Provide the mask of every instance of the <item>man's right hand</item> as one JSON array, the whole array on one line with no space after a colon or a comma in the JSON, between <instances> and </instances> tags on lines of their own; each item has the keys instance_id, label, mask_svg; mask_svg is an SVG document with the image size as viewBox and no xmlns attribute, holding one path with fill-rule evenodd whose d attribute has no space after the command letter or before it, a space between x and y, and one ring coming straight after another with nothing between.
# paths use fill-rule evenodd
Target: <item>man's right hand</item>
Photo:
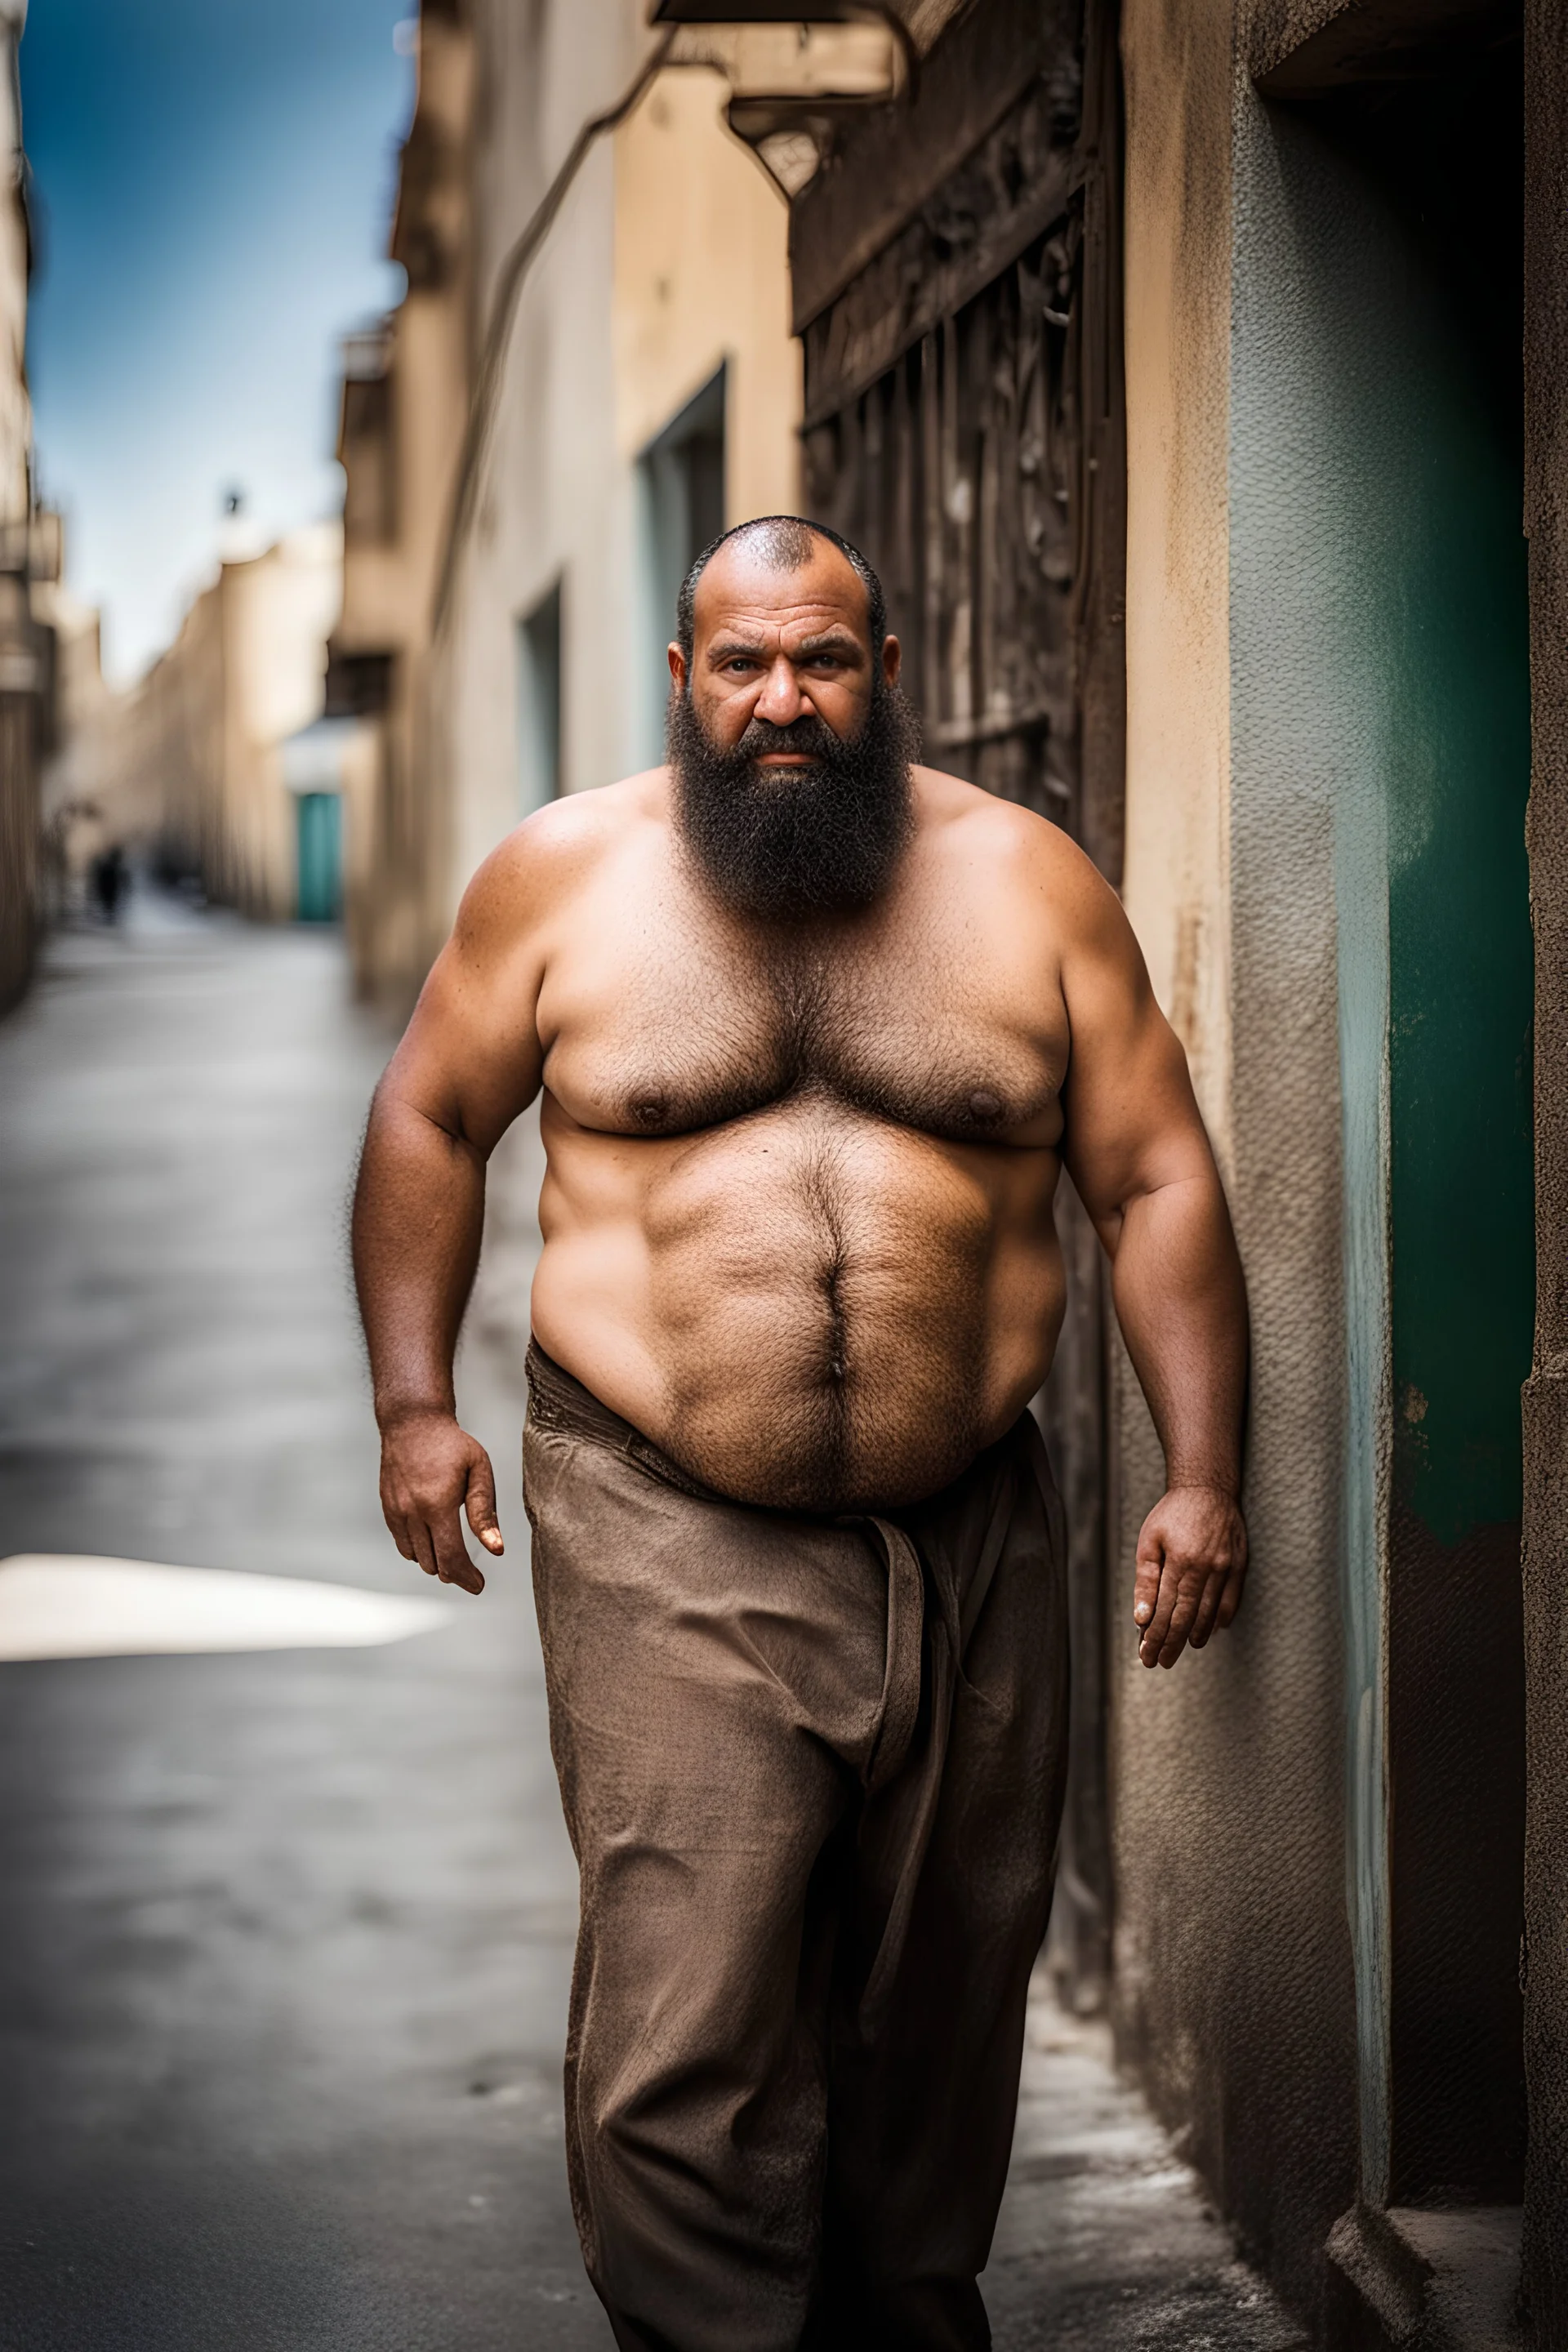
<instances>
[{"instance_id":1,"label":"man's right hand","mask_svg":"<svg viewBox=\"0 0 1568 2352\"><path fill-rule=\"evenodd\" d=\"M386 1523L401 1554L443 1581L455 1583L475 1595L484 1591L485 1577L468 1557L459 1514L464 1509L475 1536L494 1557L504 1551L496 1512L496 1485L491 1463L486 1450L462 1429L450 1412L431 1407L402 1413L384 1425L380 1493Z\"/></svg>"}]
</instances>

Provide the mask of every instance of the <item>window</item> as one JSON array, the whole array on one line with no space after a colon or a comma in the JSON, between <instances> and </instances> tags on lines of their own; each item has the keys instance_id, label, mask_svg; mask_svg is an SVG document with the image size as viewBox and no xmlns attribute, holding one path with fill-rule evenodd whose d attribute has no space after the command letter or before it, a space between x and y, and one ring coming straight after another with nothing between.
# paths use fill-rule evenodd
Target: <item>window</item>
<instances>
[{"instance_id":1,"label":"window","mask_svg":"<svg viewBox=\"0 0 1568 2352\"><path fill-rule=\"evenodd\" d=\"M650 765L662 758L668 682L667 648L675 632L677 597L690 563L724 529L725 423L725 371L723 366L645 449L638 465L642 540L644 676L640 755Z\"/></svg>"},{"instance_id":2,"label":"window","mask_svg":"<svg viewBox=\"0 0 1568 2352\"><path fill-rule=\"evenodd\" d=\"M558 580L536 605L517 622L517 712L520 812L524 817L557 796L562 789L562 588Z\"/></svg>"}]
</instances>

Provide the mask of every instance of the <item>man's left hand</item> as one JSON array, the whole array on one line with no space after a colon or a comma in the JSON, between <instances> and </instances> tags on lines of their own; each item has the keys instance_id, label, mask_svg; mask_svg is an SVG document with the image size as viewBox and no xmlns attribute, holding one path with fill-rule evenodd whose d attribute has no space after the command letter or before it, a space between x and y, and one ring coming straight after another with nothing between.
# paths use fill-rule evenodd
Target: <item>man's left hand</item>
<instances>
[{"instance_id":1,"label":"man's left hand","mask_svg":"<svg viewBox=\"0 0 1568 2352\"><path fill-rule=\"evenodd\" d=\"M1201 1650L1215 1629L1229 1626L1240 1604L1248 1551L1245 1521L1237 1496L1223 1487L1180 1485L1169 1489L1143 1523L1137 1549L1133 1617L1140 1629L1140 1656L1145 1667L1173 1666L1186 1645Z\"/></svg>"}]
</instances>

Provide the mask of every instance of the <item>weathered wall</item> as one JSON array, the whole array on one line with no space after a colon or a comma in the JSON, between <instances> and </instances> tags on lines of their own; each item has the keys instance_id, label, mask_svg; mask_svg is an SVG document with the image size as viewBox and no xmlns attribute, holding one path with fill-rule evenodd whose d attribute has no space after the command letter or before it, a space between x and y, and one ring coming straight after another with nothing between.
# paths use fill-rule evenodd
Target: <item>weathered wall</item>
<instances>
[{"instance_id":1,"label":"weathered wall","mask_svg":"<svg viewBox=\"0 0 1568 2352\"><path fill-rule=\"evenodd\" d=\"M1127 119L1126 331L1128 517L1127 567L1127 845L1123 893L1162 1000L1184 1041L1222 1165L1229 1151L1227 467L1230 205L1230 30L1228 0L1204 0L1177 11L1152 0L1126 0L1121 31Z\"/></svg>"},{"instance_id":2,"label":"weathered wall","mask_svg":"<svg viewBox=\"0 0 1568 2352\"><path fill-rule=\"evenodd\" d=\"M1115 1710L1120 2034L1247 2239L1304 2307L1317 2303L1326 2231L1352 2200L1508 2199L1518 2031L1510 1925L1517 1882L1517 1387L1530 1249L1523 1151L1529 950L1522 926L1523 606L1509 404L1508 184L1506 66L1495 69L1497 222L1445 190L1458 118L1476 87L1315 112L1260 100L1223 6L1209 19L1131 2L1125 28L1129 121L1129 904L1162 997L1187 1044L1226 1175L1253 1304L1254 1378L1247 1484L1254 1574L1236 1633L1168 1678L1142 1676L1129 1642ZM1124 1361L1120 1370L1120 1577L1161 1475L1157 1452ZM1452 310L1455 272L1479 288L1465 320Z\"/></svg>"},{"instance_id":3,"label":"weathered wall","mask_svg":"<svg viewBox=\"0 0 1568 2352\"><path fill-rule=\"evenodd\" d=\"M1291 564L1290 455L1248 448L1244 429L1266 390L1271 330L1252 299L1277 265L1261 220L1256 100L1234 86L1229 6L1173 12L1132 0L1123 18L1128 111L1129 757L1126 901L1164 1005L1182 1034L1226 1176L1253 1299L1255 1368L1247 1498L1254 1549L1248 1601L1233 1632L1166 1677L1140 1668L1129 1624L1113 1702L1119 2038L1251 2247L1304 2306L1317 2300L1321 2242L1354 2183L1354 2011L1345 1892L1339 1557L1344 1362L1333 824L1325 787L1334 745L1310 738L1321 690L1311 610L1278 603ZM1124 1359L1119 1370L1119 1528L1112 1624L1123 1608L1137 1528L1162 1480L1158 1452Z\"/></svg>"},{"instance_id":4,"label":"weathered wall","mask_svg":"<svg viewBox=\"0 0 1568 2352\"><path fill-rule=\"evenodd\" d=\"M1568 2342L1568 274L1563 270L1563 224L1568 216L1568 18L1556 0L1526 0L1526 515L1530 550L1533 768L1528 829L1537 953L1535 1075L1538 1260L1535 1360L1525 1397L1525 1576L1528 1764L1526 1876L1526 2054L1530 2097L1530 2147L1526 2191L1526 2283L1539 2346Z\"/></svg>"}]
</instances>

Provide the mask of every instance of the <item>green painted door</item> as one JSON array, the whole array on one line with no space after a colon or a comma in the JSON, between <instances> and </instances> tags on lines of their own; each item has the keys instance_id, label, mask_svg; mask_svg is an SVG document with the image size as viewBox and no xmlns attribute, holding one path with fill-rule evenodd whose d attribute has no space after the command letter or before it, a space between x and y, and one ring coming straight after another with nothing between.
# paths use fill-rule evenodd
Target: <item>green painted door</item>
<instances>
[{"instance_id":1,"label":"green painted door","mask_svg":"<svg viewBox=\"0 0 1568 2352\"><path fill-rule=\"evenodd\" d=\"M301 922L331 922L337 919L341 907L341 798L335 792L310 792L297 795L298 886L297 916Z\"/></svg>"}]
</instances>

